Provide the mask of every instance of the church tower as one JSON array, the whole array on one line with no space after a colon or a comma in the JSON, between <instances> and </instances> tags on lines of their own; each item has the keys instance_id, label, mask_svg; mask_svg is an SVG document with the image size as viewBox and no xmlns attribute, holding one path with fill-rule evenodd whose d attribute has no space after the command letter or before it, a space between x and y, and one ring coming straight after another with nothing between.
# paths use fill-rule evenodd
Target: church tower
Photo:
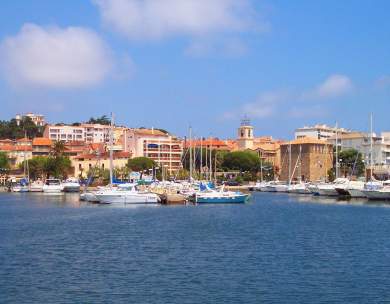
<instances>
[{"instance_id":1,"label":"church tower","mask_svg":"<svg viewBox=\"0 0 390 304\"><path fill-rule=\"evenodd\" d=\"M241 124L239 128L238 129L238 135L237 139L238 147L239 150L252 149L253 147L254 136L253 133L253 127L250 122L250 121L246 116L245 118L241 120Z\"/></svg>"}]
</instances>

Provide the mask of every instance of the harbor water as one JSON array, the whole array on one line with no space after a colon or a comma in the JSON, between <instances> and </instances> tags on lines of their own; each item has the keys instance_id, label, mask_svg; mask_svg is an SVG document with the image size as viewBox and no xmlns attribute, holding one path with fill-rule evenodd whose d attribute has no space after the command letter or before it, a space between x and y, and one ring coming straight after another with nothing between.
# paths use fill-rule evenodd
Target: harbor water
<instances>
[{"instance_id":1,"label":"harbor water","mask_svg":"<svg viewBox=\"0 0 390 304\"><path fill-rule=\"evenodd\" d=\"M0 303L236 303L390 303L390 209L388 205L363 201L340 201L309 196L268 193L255 193L246 205L158 206L114 207L79 202L77 194L51 196L40 194L0 193Z\"/></svg>"}]
</instances>

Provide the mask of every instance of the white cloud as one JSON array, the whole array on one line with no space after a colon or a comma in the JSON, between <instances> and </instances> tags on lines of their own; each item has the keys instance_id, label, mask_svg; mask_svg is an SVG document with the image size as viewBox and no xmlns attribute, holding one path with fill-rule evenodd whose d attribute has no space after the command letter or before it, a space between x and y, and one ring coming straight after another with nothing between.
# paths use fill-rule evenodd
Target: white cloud
<instances>
[{"instance_id":1,"label":"white cloud","mask_svg":"<svg viewBox=\"0 0 390 304\"><path fill-rule=\"evenodd\" d=\"M271 91L263 93L258 96L254 102L247 103L242 106L238 111L231 112L227 112L223 114L223 119L232 119L240 117L246 115L252 118L268 118L274 116L277 112L280 105L286 101L292 96L291 92L284 90L279 90L275 91Z\"/></svg>"},{"instance_id":2,"label":"white cloud","mask_svg":"<svg viewBox=\"0 0 390 304\"><path fill-rule=\"evenodd\" d=\"M390 76L388 75L383 75L385 76L381 76L378 80L377 78L376 85L377 87L381 88L385 88L390 87Z\"/></svg>"},{"instance_id":3,"label":"white cloud","mask_svg":"<svg viewBox=\"0 0 390 304\"><path fill-rule=\"evenodd\" d=\"M318 85L313 89L293 90L292 89L286 90L280 89L261 93L254 102L244 104L234 111L225 112L222 116L223 119L235 119L247 115L252 118L259 118L263 119L283 116L297 119L309 117L321 117L328 114L328 110L323 103L317 103L323 99L330 99L343 96L345 94L350 93L353 88L352 82L347 76L335 74L330 76L322 83Z\"/></svg>"},{"instance_id":4,"label":"white cloud","mask_svg":"<svg viewBox=\"0 0 390 304\"><path fill-rule=\"evenodd\" d=\"M175 35L200 36L223 32L238 32L260 27L255 22L255 11L251 4L251 0L137 0L92 0L99 7L103 21L107 26L131 39L144 40L153 40Z\"/></svg>"},{"instance_id":5,"label":"white cloud","mask_svg":"<svg viewBox=\"0 0 390 304\"><path fill-rule=\"evenodd\" d=\"M85 87L95 85L102 81L108 74L113 66L109 49L96 33L90 30L79 27L57 28L59 27L43 27L33 24L25 24L16 36L5 38L0 45L0 66L5 78L14 86L26 86L56 88L74 88Z\"/></svg>"},{"instance_id":6,"label":"white cloud","mask_svg":"<svg viewBox=\"0 0 390 304\"><path fill-rule=\"evenodd\" d=\"M314 90L310 90L303 93L303 98L310 99L322 99L339 97L346 94L351 92L353 88L353 84L349 77L339 74L335 74L328 77L324 82L317 86Z\"/></svg>"}]
</instances>

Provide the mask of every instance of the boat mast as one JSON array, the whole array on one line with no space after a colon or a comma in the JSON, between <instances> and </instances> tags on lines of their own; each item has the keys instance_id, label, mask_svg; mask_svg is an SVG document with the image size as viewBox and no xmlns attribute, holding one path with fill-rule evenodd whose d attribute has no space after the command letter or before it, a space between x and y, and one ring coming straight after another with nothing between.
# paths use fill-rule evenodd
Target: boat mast
<instances>
[{"instance_id":1,"label":"boat mast","mask_svg":"<svg viewBox=\"0 0 390 304\"><path fill-rule=\"evenodd\" d=\"M217 180L217 152L216 154L217 150L214 154L214 180L215 184Z\"/></svg>"},{"instance_id":2,"label":"boat mast","mask_svg":"<svg viewBox=\"0 0 390 304\"><path fill-rule=\"evenodd\" d=\"M212 178L212 144L211 140L213 139L210 139L210 147L209 162L210 166L209 171L209 179L211 182Z\"/></svg>"},{"instance_id":3,"label":"boat mast","mask_svg":"<svg viewBox=\"0 0 390 304\"><path fill-rule=\"evenodd\" d=\"M200 169L199 167L200 171L200 180L204 179L203 178L202 174L203 162L203 155L202 157L203 153L203 138L201 135L200 142Z\"/></svg>"},{"instance_id":4,"label":"boat mast","mask_svg":"<svg viewBox=\"0 0 390 304\"><path fill-rule=\"evenodd\" d=\"M298 172L299 176L299 180L301 184L302 181L302 155L301 157L302 151L302 145L300 145L299 148L299 170Z\"/></svg>"},{"instance_id":5,"label":"boat mast","mask_svg":"<svg viewBox=\"0 0 390 304\"><path fill-rule=\"evenodd\" d=\"M110 172L110 185L114 184L113 183L113 129L114 121L113 123L114 117L114 116L112 112L111 113L110 130L109 142L110 146L109 156L110 158L109 166Z\"/></svg>"},{"instance_id":6,"label":"boat mast","mask_svg":"<svg viewBox=\"0 0 390 304\"><path fill-rule=\"evenodd\" d=\"M260 148L260 175L261 173L260 179L262 183L263 181L263 171L262 156L262 152Z\"/></svg>"},{"instance_id":7,"label":"boat mast","mask_svg":"<svg viewBox=\"0 0 390 304\"><path fill-rule=\"evenodd\" d=\"M190 125L189 130L189 144L190 160L190 183L192 180L192 169L193 171L192 164L193 166L192 157L193 159L192 154L192 129Z\"/></svg>"},{"instance_id":8,"label":"boat mast","mask_svg":"<svg viewBox=\"0 0 390 304\"><path fill-rule=\"evenodd\" d=\"M291 151L292 147L291 142L290 140L289 147L289 165L288 169L289 171L288 184L291 185L291 178L292 180L291 173L291 160L292 162L291 155Z\"/></svg>"},{"instance_id":9,"label":"boat mast","mask_svg":"<svg viewBox=\"0 0 390 304\"><path fill-rule=\"evenodd\" d=\"M336 180L339 176L339 170L338 153L338 124L336 121L336 155L335 153L336 161Z\"/></svg>"},{"instance_id":10,"label":"boat mast","mask_svg":"<svg viewBox=\"0 0 390 304\"><path fill-rule=\"evenodd\" d=\"M373 115L371 112L370 117L370 179L372 182L373 178Z\"/></svg>"},{"instance_id":11,"label":"boat mast","mask_svg":"<svg viewBox=\"0 0 390 304\"><path fill-rule=\"evenodd\" d=\"M205 168L208 168L208 149L207 144L207 140L206 138L205 151ZM205 176L205 180L209 179L208 178L207 175L208 177L208 171L206 171L204 172Z\"/></svg>"}]
</instances>

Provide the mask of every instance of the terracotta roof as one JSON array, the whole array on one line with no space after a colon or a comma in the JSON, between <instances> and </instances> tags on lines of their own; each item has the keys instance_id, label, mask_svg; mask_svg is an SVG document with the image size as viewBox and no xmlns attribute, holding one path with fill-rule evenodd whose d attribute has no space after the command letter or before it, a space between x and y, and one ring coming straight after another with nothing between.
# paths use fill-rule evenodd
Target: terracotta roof
<instances>
[{"instance_id":1,"label":"terracotta roof","mask_svg":"<svg viewBox=\"0 0 390 304\"><path fill-rule=\"evenodd\" d=\"M48 138L41 137L37 137L33 139L33 146L51 146L53 141Z\"/></svg>"},{"instance_id":2,"label":"terracotta roof","mask_svg":"<svg viewBox=\"0 0 390 304\"><path fill-rule=\"evenodd\" d=\"M310 137L302 137L304 138L299 138L291 141L282 143L281 146L285 146L291 144L291 145L310 144L314 144L329 145L333 145L325 140L322 140Z\"/></svg>"},{"instance_id":3,"label":"terracotta roof","mask_svg":"<svg viewBox=\"0 0 390 304\"><path fill-rule=\"evenodd\" d=\"M0 145L0 151L11 151L9 152L18 151L32 151L32 147L31 146L23 145L25 146L17 145Z\"/></svg>"},{"instance_id":4,"label":"terracotta roof","mask_svg":"<svg viewBox=\"0 0 390 304\"><path fill-rule=\"evenodd\" d=\"M229 148L229 147L226 142L217 138L208 138L210 139L205 139L201 141L200 139L194 140L188 141L190 140L185 141L185 147L199 147L202 145L203 147L210 146L216 148Z\"/></svg>"},{"instance_id":5,"label":"terracotta roof","mask_svg":"<svg viewBox=\"0 0 390 304\"><path fill-rule=\"evenodd\" d=\"M129 152L114 152L113 155L113 159L124 158L129 158L131 157L131 153ZM87 159L91 160L94 159L98 159L98 157L96 154L90 153L88 154L84 154L74 157L74 159ZM100 159L105 159L109 158L109 153L108 152L100 154Z\"/></svg>"},{"instance_id":6,"label":"terracotta roof","mask_svg":"<svg viewBox=\"0 0 390 304\"><path fill-rule=\"evenodd\" d=\"M280 149L280 144L278 143L263 143L258 145L253 149L257 150L260 149L266 151L276 151Z\"/></svg>"},{"instance_id":7,"label":"terracotta roof","mask_svg":"<svg viewBox=\"0 0 390 304\"><path fill-rule=\"evenodd\" d=\"M21 138L16 140L18 141L16 142L27 142L28 140L28 142L32 141L28 138Z\"/></svg>"},{"instance_id":8,"label":"terracotta roof","mask_svg":"<svg viewBox=\"0 0 390 304\"><path fill-rule=\"evenodd\" d=\"M1 139L0 142L0 144L5 143L13 143L13 140L9 139Z\"/></svg>"},{"instance_id":9,"label":"terracotta roof","mask_svg":"<svg viewBox=\"0 0 390 304\"><path fill-rule=\"evenodd\" d=\"M134 131L136 134L145 135L165 136L169 136L169 134L168 134L156 129L134 129Z\"/></svg>"}]
</instances>

